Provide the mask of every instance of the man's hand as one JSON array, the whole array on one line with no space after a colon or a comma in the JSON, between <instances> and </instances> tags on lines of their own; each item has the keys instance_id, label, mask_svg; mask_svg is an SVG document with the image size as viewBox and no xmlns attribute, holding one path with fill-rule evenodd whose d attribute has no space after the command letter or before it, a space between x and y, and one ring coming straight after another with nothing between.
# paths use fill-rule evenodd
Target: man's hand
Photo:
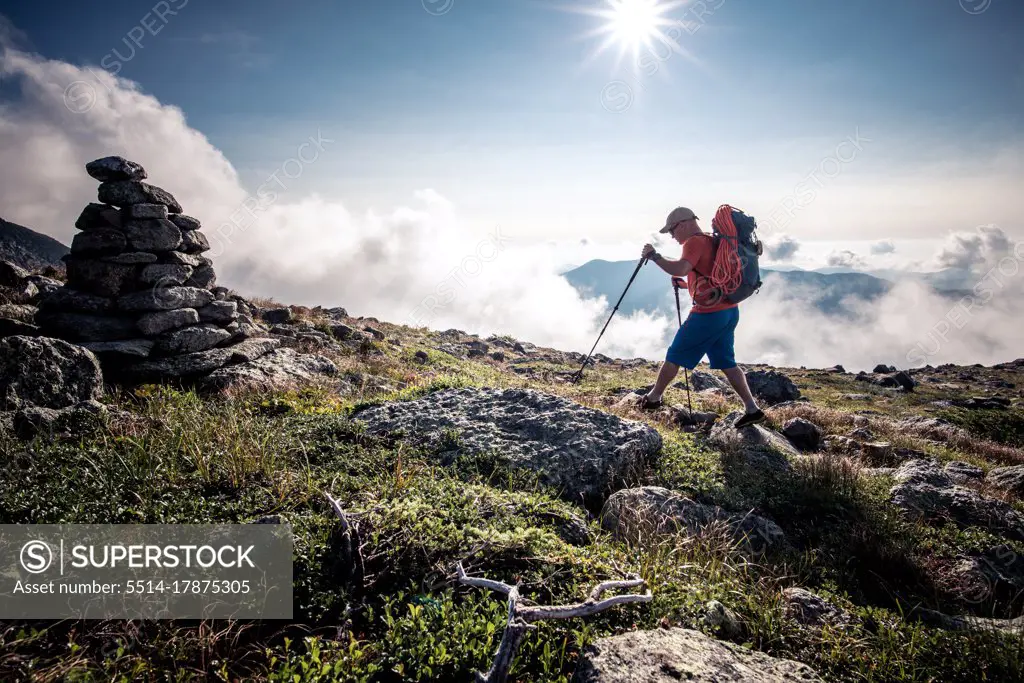
<instances>
[{"instance_id":1,"label":"man's hand","mask_svg":"<svg viewBox=\"0 0 1024 683\"><path fill-rule=\"evenodd\" d=\"M659 256L658 252L655 249L651 244L645 244L642 251L641 259L649 259L653 260L654 257Z\"/></svg>"}]
</instances>

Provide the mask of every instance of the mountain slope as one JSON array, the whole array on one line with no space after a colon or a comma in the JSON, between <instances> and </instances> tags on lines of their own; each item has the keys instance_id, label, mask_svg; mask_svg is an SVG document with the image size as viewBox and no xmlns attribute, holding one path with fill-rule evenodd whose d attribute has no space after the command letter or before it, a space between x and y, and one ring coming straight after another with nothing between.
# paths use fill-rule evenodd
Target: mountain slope
<instances>
[{"instance_id":1,"label":"mountain slope","mask_svg":"<svg viewBox=\"0 0 1024 683\"><path fill-rule=\"evenodd\" d=\"M0 219L0 260L9 261L29 270L39 270L49 266L62 267L63 263L60 258L70 252L69 248L57 240L23 226Z\"/></svg>"}]
</instances>

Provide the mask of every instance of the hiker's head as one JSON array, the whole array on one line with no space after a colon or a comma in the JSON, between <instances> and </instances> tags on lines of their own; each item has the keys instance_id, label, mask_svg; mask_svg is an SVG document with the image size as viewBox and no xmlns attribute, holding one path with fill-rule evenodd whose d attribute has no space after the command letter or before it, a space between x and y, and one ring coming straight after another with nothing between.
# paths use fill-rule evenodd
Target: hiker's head
<instances>
[{"instance_id":1,"label":"hiker's head","mask_svg":"<svg viewBox=\"0 0 1024 683\"><path fill-rule=\"evenodd\" d=\"M665 225L659 232L666 233L673 237L677 242L681 244L690 237L701 232L697 217L692 210L684 207L678 207L671 212L667 217Z\"/></svg>"}]
</instances>

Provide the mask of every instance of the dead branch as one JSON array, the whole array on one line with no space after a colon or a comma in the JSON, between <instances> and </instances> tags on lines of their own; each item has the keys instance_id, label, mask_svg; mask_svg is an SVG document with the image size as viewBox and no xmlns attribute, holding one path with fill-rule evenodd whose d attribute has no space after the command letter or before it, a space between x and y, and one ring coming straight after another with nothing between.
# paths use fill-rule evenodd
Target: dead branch
<instances>
[{"instance_id":1,"label":"dead branch","mask_svg":"<svg viewBox=\"0 0 1024 683\"><path fill-rule=\"evenodd\" d=\"M477 673L477 680L481 683L503 683L507 681L514 658L528 630L535 628L533 622L548 619L565 619L589 616L621 604L648 602L652 600L650 589L643 594L618 595L600 601L603 593L613 590L639 587L645 584L644 579L602 582L595 587L585 601L573 605L529 606L522 604L518 585L513 586L499 581L467 576L460 561L455 569L460 584L492 590L508 596L508 611L507 624L490 670L485 674Z\"/></svg>"}]
</instances>

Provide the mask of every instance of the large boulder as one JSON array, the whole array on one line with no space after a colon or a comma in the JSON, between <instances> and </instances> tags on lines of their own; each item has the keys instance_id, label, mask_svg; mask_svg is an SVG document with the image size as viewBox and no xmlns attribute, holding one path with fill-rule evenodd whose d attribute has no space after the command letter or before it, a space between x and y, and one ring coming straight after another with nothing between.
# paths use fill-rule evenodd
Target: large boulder
<instances>
[{"instance_id":1,"label":"large boulder","mask_svg":"<svg viewBox=\"0 0 1024 683\"><path fill-rule=\"evenodd\" d=\"M70 406L58 409L33 406L24 406L14 413L12 423L14 433L21 439L28 440L40 437L47 439L62 437L78 437L96 430L102 425L107 413L107 407L95 400L89 400Z\"/></svg>"},{"instance_id":2,"label":"large boulder","mask_svg":"<svg viewBox=\"0 0 1024 683\"><path fill-rule=\"evenodd\" d=\"M541 482L558 490L568 499L579 503L581 496L591 502L600 502L618 480L660 451L662 440L657 431L643 424L580 405L564 398L528 389L463 388L440 391L413 401L393 402L369 408L354 414L354 419L365 422L369 434L404 433L406 438L434 452L444 464L452 463L459 456L497 455L513 468L525 469L538 473ZM443 433L453 430L458 434L457 443Z\"/></svg>"},{"instance_id":3,"label":"large boulder","mask_svg":"<svg viewBox=\"0 0 1024 683\"><path fill-rule=\"evenodd\" d=\"M60 409L86 401L98 399L102 395L103 379L98 359L87 350L61 340L43 337L12 336L0 339L0 410L15 410L24 406Z\"/></svg>"},{"instance_id":4,"label":"large boulder","mask_svg":"<svg viewBox=\"0 0 1024 683\"><path fill-rule=\"evenodd\" d=\"M747 372L746 377L748 385L752 393L766 403L770 405L796 400L801 396L799 389L786 375L776 371L758 371Z\"/></svg>"},{"instance_id":5,"label":"large boulder","mask_svg":"<svg viewBox=\"0 0 1024 683\"><path fill-rule=\"evenodd\" d=\"M652 535L684 533L691 535L700 535L710 526L726 527L745 551L760 553L785 541L784 533L773 521L751 514L732 514L716 506L704 505L660 487L647 486L639 488L622 490L610 495L601 512L601 524L618 539L633 543L647 543Z\"/></svg>"},{"instance_id":6,"label":"large boulder","mask_svg":"<svg viewBox=\"0 0 1024 683\"><path fill-rule=\"evenodd\" d=\"M1024 541L1024 515L1006 502L984 496L973 490L955 484L949 474L942 470L936 460L917 459L906 462L897 469L893 476L896 483L890 491L890 500L910 516L928 521L949 520L961 527L981 527L1010 539Z\"/></svg>"},{"instance_id":7,"label":"large boulder","mask_svg":"<svg viewBox=\"0 0 1024 683\"><path fill-rule=\"evenodd\" d=\"M787 439L776 433L759 425L752 426L737 430L732 425L742 414L738 412L734 412L714 425L709 436L710 443L729 453L738 455L751 466L765 471L787 472L792 469L786 456L795 456L800 454Z\"/></svg>"},{"instance_id":8,"label":"large boulder","mask_svg":"<svg viewBox=\"0 0 1024 683\"><path fill-rule=\"evenodd\" d=\"M326 377L332 377L338 374L337 366L327 358L317 355L299 353L292 349L278 349L251 361L221 368L202 379L199 384L200 389L208 391L219 391L246 388L250 389L271 390L297 383L304 383Z\"/></svg>"},{"instance_id":9,"label":"large boulder","mask_svg":"<svg viewBox=\"0 0 1024 683\"><path fill-rule=\"evenodd\" d=\"M274 339L257 338L246 340L232 346L158 359L151 359L119 369L118 380L129 384L188 378L204 375L230 364L245 363L260 357L278 348L280 343Z\"/></svg>"},{"instance_id":10,"label":"large boulder","mask_svg":"<svg viewBox=\"0 0 1024 683\"><path fill-rule=\"evenodd\" d=\"M573 679L573 683L675 683L682 680L691 683L819 683L823 680L807 665L795 661L774 658L764 653L714 639L694 630L673 628L648 631L634 631L598 640L582 653Z\"/></svg>"},{"instance_id":11,"label":"large boulder","mask_svg":"<svg viewBox=\"0 0 1024 683\"><path fill-rule=\"evenodd\" d=\"M0 286L11 288L19 288L24 282L29 275L29 272L16 264L9 261L0 260Z\"/></svg>"}]
</instances>

